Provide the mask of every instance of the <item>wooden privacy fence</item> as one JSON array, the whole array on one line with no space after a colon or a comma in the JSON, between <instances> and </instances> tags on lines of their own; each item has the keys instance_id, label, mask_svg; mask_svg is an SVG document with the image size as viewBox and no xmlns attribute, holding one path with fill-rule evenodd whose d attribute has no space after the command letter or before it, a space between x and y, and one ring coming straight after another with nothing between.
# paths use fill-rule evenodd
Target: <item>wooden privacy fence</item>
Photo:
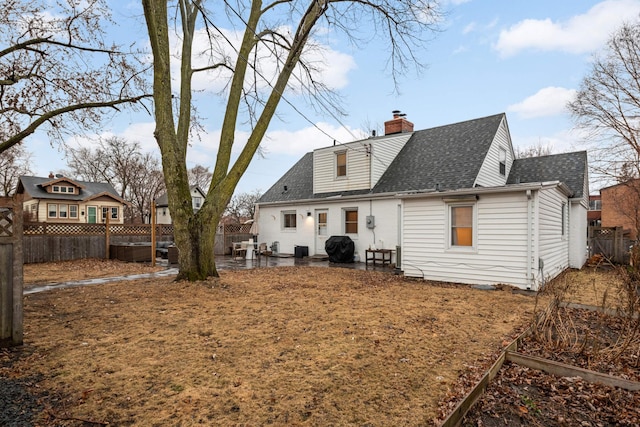
<instances>
[{"instance_id":1,"label":"wooden privacy fence","mask_svg":"<svg viewBox=\"0 0 640 427\"><path fill-rule=\"evenodd\" d=\"M0 346L8 346L21 345L23 341L23 295L22 222L23 218L22 211L22 195L18 195L13 198L0 197Z\"/></svg>"},{"instance_id":2,"label":"wooden privacy fence","mask_svg":"<svg viewBox=\"0 0 640 427\"><path fill-rule=\"evenodd\" d=\"M106 258L107 224L70 224L36 223L29 222L24 224L23 250L25 263L36 263L60 261L88 258ZM229 224L218 226L215 238L214 250L216 255L230 254L230 248L233 242L246 241L252 237L250 232L251 224ZM120 243L151 242L151 224L132 225L114 224L108 224L109 243ZM156 229L156 240L173 240L173 224L157 224Z\"/></svg>"},{"instance_id":3,"label":"wooden privacy fence","mask_svg":"<svg viewBox=\"0 0 640 427\"><path fill-rule=\"evenodd\" d=\"M35 263L61 261L88 258L106 258L107 230L110 243L151 242L151 225L147 224L134 225L112 224L61 224L39 223L24 223L23 251L25 263ZM156 226L156 240L173 240L173 225L162 224Z\"/></svg>"},{"instance_id":4,"label":"wooden privacy fence","mask_svg":"<svg viewBox=\"0 0 640 427\"><path fill-rule=\"evenodd\" d=\"M613 262L621 264L627 262L630 242L630 239L624 237L623 227L603 227L591 226L588 230L588 236L589 256L600 254Z\"/></svg>"},{"instance_id":5,"label":"wooden privacy fence","mask_svg":"<svg viewBox=\"0 0 640 427\"><path fill-rule=\"evenodd\" d=\"M231 248L234 242L246 241L252 238L251 229L252 224L227 224L223 225L219 225L216 232L216 237L214 250L216 255L227 255L231 254Z\"/></svg>"}]
</instances>

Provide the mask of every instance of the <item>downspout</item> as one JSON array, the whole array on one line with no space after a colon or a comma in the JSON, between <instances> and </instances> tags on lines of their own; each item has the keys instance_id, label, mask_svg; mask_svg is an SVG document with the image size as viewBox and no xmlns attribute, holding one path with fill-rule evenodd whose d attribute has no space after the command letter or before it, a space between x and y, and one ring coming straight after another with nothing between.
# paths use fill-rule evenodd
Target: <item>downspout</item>
<instances>
[{"instance_id":1,"label":"downspout","mask_svg":"<svg viewBox=\"0 0 640 427\"><path fill-rule=\"evenodd\" d=\"M374 224L374 227L371 228L371 231L373 235L373 245L375 248L376 244L375 227L375 225ZM369 216L373 216L372 205L372 201L370 198L369 203Z\"/></svg>"},{"instance_id":2,"label":"downspout","mask_svg":"<svg viewBox=\"0 0 640 427\"><path fill-rule=\"evenodd\" d=\"M526 272L526 280L527 288L534 290L534 277L532 273L532 246L533 242L532 219L532 209L533 199L531 190L526 190L527 202L527 253L526 257L527 261Z\"/></svg>"}]
</instances>

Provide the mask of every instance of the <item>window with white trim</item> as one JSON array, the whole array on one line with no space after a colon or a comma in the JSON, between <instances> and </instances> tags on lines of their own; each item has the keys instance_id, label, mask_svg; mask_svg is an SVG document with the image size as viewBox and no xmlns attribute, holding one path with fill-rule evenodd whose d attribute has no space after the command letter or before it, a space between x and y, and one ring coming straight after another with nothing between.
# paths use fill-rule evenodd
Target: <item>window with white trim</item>
<instances>
[{"instance_id":1,"label":"window with white trim","mask_svg":"<svg viewBox=\"0 0 640 427\"><path fill-rule=\"evenodd\" d=\"M450 204L448 209L449 215L449 247L453 248L462 247L471 248L475 247L474 236L475 217L474 213L475 205L473 202L468 204Z\"/></svg>"},{"instance_id":2,"label":"window with white trim","mask_svg":"<svg viewBox=\"0 0 640 427\"><path fill-rule=\"evenodd\" d=\"M341 177L346 177L347 175L347 152L345 151L339 151L341 152L336 152L336 177L340 178Z\"/></svg>"},{"instance_id":3,"label":"window with white trim","mask_svg":"<svg viewBox=\"0 0 640 427\"><path fill-rule=\"evenodd\" d=\"M292 211L282 211L282 228L285 230L296 230L297 224L296 210Z\"/></svg>"},{"instance_id":4,"label":"window with white trim","mask_svg":"<svg viewBox=\"0 0 640 427\"><path fill-rule=\"evenodd\" d=\"M68 219L66 218L74 219L78 219L78 205L68 204L63 204L47 203L47 218L53 218ZM35 211L35 205L33 205L34 209Z\"/></svg>"},{"instance_id":5,"label":"window with white trim","mask_svg":"<svg viewBox=\"0 0 640 427\"><path fill-rule=\"evenodd\" d=\"M500 174L504 176L505 174L506 176L506 156L507 152L504 148L500 148L499 169Z\"/></svg>"},{"instance_id":6,"label":"window with white trim","mask_svg":"<svg viewBox=\"0 0 640 427\"><path fill-rule=\"evenodd\" d=\"M52 185L52 192L55 193L62 193L75 194L75 188L71 186Z\"/></svg>"},{"instance_id":7,"label":"window with white trim","mask_svg":"<svg viewBox=\"0 0 640 427\"><path fill-rule=\"evenodd\" d=\"M110 215L110 219L114 219L117 220L118 218L119 211L118 207L103 207L102 210L102 218L104 222L108 216L106 215Z\"/></svg>"},{"instance_id":8,"label":"window with white trim","mask_svg":"<svg viewBox=\"0 0 640 427\"><path fill-rule=\"evenodd\" d=\"M357 208L350 208L344 209L344 230L345 234L358 234L358 212Z\"/></svg>"},{"instance_id":9,"label":"window with white trim","mask_svg":"<svg viewBox=\"0 0 640 427\"><path fill-rule=\"evenodd\" d=\"M47 204L48 215L48 218L57 218L58 205L57 204L53 204L49 203L51 204Z\"/></svg>"}]
</instances>

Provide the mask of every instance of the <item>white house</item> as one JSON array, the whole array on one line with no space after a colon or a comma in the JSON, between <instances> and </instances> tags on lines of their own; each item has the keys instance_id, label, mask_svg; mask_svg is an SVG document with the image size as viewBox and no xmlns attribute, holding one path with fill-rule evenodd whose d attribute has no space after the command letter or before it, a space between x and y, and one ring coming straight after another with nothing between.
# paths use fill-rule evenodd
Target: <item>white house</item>
<instances>
[{"instance_id":1,"label":"white house","mask_svg":"<svg viewBox=\"0 0 640 427\"><path fill-rule=\"evenodd\" d=\"M172 224L171 214L169 210L167 193L166 192L155 200L156 208L156 224ZM205 192L197 186L191 186L190 190L194 212L195 211L199 210L205 198Z\"/></svg>"},{"instance_id":2,"label":"white house","mask_svg":"<svg viewBox=\"0 0 640 427\"><path fill-rule=\"evenodd\" d=\"M319 149L307 154L258 200L259 242L278 242L279 251L293 253L295 246L308 246L310 254L325 254L324 243L330 235L347 235L354 241L356 254L362 261L368 248L387 248L396 251L393 260L406 276L471 284L493 284L504 283L534 290L569 267L580 268L586 260L586 241L588 198L587 156L585 151L515 160L505 113L414 132L412 123L397 113L393 119L385 123L385 135Z\"/></svg>"}]
</instances>

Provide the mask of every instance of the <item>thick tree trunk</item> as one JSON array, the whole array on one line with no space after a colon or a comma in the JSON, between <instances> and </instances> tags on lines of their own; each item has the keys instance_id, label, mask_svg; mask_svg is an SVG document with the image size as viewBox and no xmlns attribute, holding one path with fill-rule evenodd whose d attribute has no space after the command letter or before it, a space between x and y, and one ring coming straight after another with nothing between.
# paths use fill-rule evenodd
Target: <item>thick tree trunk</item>
<instances>
[{"instance_id":1,"label":"thick tree trunk","mask_svg":"<svg viewBox=\"0 0 640 427\"><path fill-rule=\"evenodd\" d=\"M216 226L217 220L209 219L198 213L193 215L184 227L174 226L174 237L179 250L179 272L177 280L187 280L191 281L204 280L208 277L218 277L218 273L216 268L214 250Z\"/></svg>"}]
</instances>

